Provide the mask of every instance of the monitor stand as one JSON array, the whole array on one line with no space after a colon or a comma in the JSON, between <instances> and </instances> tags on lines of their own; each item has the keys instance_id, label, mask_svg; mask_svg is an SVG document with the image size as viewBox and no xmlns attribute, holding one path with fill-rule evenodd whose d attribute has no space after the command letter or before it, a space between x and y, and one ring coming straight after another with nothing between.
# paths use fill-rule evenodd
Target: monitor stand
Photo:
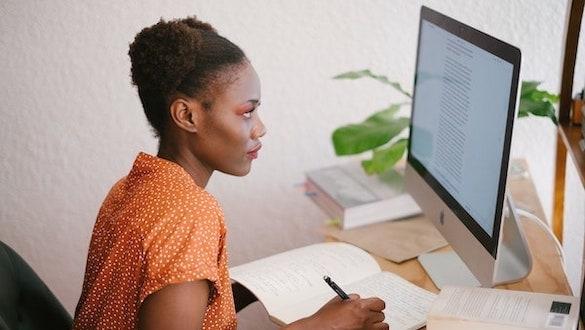
<instances>
[{"instance_id":1,"label":"monitor stand","mask_svg":"<svg viewBox=\"0 0 585 330\"><path fill-rule=\"evenodd\" d=\"M532 257L529 251L527 242L519 223L519 219L513 202L511 197L507 194L499 245L497 258L495 263L494 278L492 282L492 286L514 282L521 280L529 274L532 268ZM449 285L479 287L480 283L471 272L465 264L454 251L446 252L434 252L421 255L417 258L435 285L440 289L445 285Z\"/></svg>"}]
</instances>

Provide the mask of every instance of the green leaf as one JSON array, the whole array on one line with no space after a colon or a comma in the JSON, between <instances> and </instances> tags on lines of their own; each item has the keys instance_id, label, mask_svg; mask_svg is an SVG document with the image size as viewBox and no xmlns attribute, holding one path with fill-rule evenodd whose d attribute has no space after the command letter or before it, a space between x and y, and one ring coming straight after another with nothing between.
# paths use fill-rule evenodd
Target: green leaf
<instances>
[{"instance_id":1,"label":"green leaf","mask_svg":"<svg viewBox=\"0 0 585 330\"><path fill-rule=\"evenodd\" d=\"M397 104L392 104L388 106L388 107L377 112L372 115L366 119L366 121L377 122L385 122L387 123L392 121L395 120L394 115L398 112L400 108L403 104L399 103Z\"/></svg>"},{"instance_id":2,"label":"green leaf","mask_svg":"<svg viewBox=\"0 0 585 330\"><path fill-rule=\"evenodd\" d=\"M334 76L333 79L348 79L353 80L365 77L369 77L392 87L401 93L410 98L412 98L412 95L404 90L398 82L391 81L385 76L381 75L377 75L373 73L368 69L358 71L350 71Z\"/></svg>"},{"instance_id":3,"label":"green leaf","mask_svg":"<svg viewBox=\"0 0 585 330\"><path fill-rule=\"evenodd\" d=\"M549 101L553 103L559 102L560 95L550 93L544 90L537 89L541 82L535 81L523 81L521 87L520 100L529 99L537 101Z\"/></svg>"},{"instance_id":4,"label":"green leaf","mask_svg":"<svg viewBox=\"0 0 585 330\"><path fill-rule=\"evenodd\" d=\"M370 71L368 70L362 70L360 71L350 71L339 74L333 77L333 79L348 79L353 80L361 78L367 76L367 73L365 73Z\"/></svg>"},{"instance_id":5,"label":"green leaf","mask_svg":"<svg viewBox=\"0 0 585 330\"><path fill-rule=\"evenodd\" d=\"M549 101L553 103L555 103L559 101L560 97L559 95L552 94L546 91L541 90L537 90L531 93L531 99L536 100Z\"/></svg>"},{"instance_id":6,"label":"green leaf","mask_svg":"<svg viewBox=\"0 0 585 330\"><path fill-rule=\"evenodd\" d=\"M362 166L367 174L371 174L382 173L392 168L403 156L406 150L408 139L400 139L391 145L374 151L371 159L362 161Z\"/></svg>"},{"instance_id":7,"label":"green leaf","mask_svg":"<svg viewBox=\"0 0 585 330\"><path fill-rule=\"evenodd\" d=\"M368 150L374 149L387 143L393 138L402 132L405 128L409 126L409 118L402 117L394 119L390 121L381 120L383 116L380 116L375 119L370 118L362 123L343 126L335 130L332 135L332 141L337 155L347 155L358 154Z\"/></svg>"},{"instance_id":8,"label":"green leaf","mask_svg":"<svg viewBox=\"0 0 585 330\"><path fill-rule=\"evenodd\" d=\"M526 99L521 99L519 109L518 117L525 117L531 114L536 116L549 117L554 124L558 126L558 122L555 114L555 110L554 106L551 102L547 100L543 101L539 100L535 100L528 98L524 98Z\"/></svg>"},{"instance_id":9,"label":"green leaf","mask_svg":"<svg viewBox=\"0 0 585 330\"><path fill-rule=\"evenodd\" d=\"M537 89L541 82L537 81L523 81L521 86L520 101L518 117L525 117L531 115L549 117L556 126L558 123L555 113L554 103L559 102L559 95L553 94L543 90Z\"/></svg>"},{"instance_id":10,"label":"green leaf","mask_svg":"<svg viewBox=\"0 0 585 330\"><path fill-rule=\"evenodd\" d=\"M542 83L538 81L522 81L521 88L521 99L527 97L537 90L537 87Z\"/></svg>"}]
</instances>

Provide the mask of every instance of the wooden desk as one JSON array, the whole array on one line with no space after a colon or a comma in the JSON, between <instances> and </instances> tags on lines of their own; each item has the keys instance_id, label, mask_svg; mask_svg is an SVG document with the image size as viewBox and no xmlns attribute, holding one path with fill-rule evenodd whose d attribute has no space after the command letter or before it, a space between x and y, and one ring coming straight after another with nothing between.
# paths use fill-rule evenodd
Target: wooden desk
<instances>
[{"instance_id":1,"label":"wooden desk","mask_svg":"<svg viewBox=\"0 0 585 330\"><path fill-rule=\"evenodd\" d=\"M533 259L533 268L528 277L516 283L503 285L496 287L505 289L546 293L571 295L572 293L562 267L560 257L557 252L554 242L540 226L531 220L521 217L521 223L525 232ZM526 209L540 218L545 219L544 213L537 196L535 188L530 178L526 162L517 159L512 167L517 169L510 171L508 187L517 207ZM416 258L398 264L374 255L383 270L394 272L409 281L419 286L435 293L439 291L425 272ZM447 246L438 251L451 249ZM330 237L326 239L331 241Z\"/></svg>"}]
</instances>

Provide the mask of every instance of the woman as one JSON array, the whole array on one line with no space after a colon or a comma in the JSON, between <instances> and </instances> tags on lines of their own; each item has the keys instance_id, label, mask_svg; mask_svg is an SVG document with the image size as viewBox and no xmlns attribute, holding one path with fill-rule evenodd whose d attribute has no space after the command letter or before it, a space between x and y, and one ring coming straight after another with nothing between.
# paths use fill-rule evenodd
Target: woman
<instances>
[{"instance_id":1,"label":"woman","mask_svg":"<svg viewBox=\"0 0 585 330\"><path fill-rule=\"evenodd\" d=\"M97 218L90 245L82 293L76 310L74 329L236 329L236 311L255 301L255 297L241 286L231 286L228 273L226 249L226 229L222 212L216 200L203 189L215 170L238 176L247 174L261 147L260 138L267 132L257 112L260 102L260 83L257 74L241 49L220 35L210 25L193 18L161 22L141 31L130 46L131 72L133 82L136 86L147 118L160 140L158 156L139 153L128 175L115 184L104 201ZM355 295L348 301L333 299L312 316L289 325L289 329L334 329L387 328L382 311L385 303L377 298L361 299Z\"/></svg>"}]
</instances>

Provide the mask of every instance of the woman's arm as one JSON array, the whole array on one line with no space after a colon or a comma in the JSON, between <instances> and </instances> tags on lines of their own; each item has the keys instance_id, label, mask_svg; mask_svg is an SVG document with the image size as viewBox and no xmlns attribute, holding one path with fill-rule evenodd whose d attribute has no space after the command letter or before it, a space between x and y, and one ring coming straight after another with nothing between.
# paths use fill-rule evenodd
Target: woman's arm
<instances>
[{"instance_id":1,"label":"woman's arm","mask_svg":"<svg viewBox=\"0 0 585 330\"><path fill-rule=\"evenodd\" d=\"M232 283L232 288L235 306L236 312L238 312L252 303L258 300L256 296L250 291L239 283L237 282Z\"/></svg>"},{"instance_id":2,"label":"woman's arm","mask_svg":"<svg viewBox=\"0 0 585 330\"><path fill-rule=\"evenodd\" d=\"M206 280L199 280L199 281L168 285L162 289L148 296L141 305L138 318L138 329L142 330L159 329L179 330L180 329L201 329L203 324L204 316L208 302L210 290L210 283Z\"/></svg>"}]
</instances>

